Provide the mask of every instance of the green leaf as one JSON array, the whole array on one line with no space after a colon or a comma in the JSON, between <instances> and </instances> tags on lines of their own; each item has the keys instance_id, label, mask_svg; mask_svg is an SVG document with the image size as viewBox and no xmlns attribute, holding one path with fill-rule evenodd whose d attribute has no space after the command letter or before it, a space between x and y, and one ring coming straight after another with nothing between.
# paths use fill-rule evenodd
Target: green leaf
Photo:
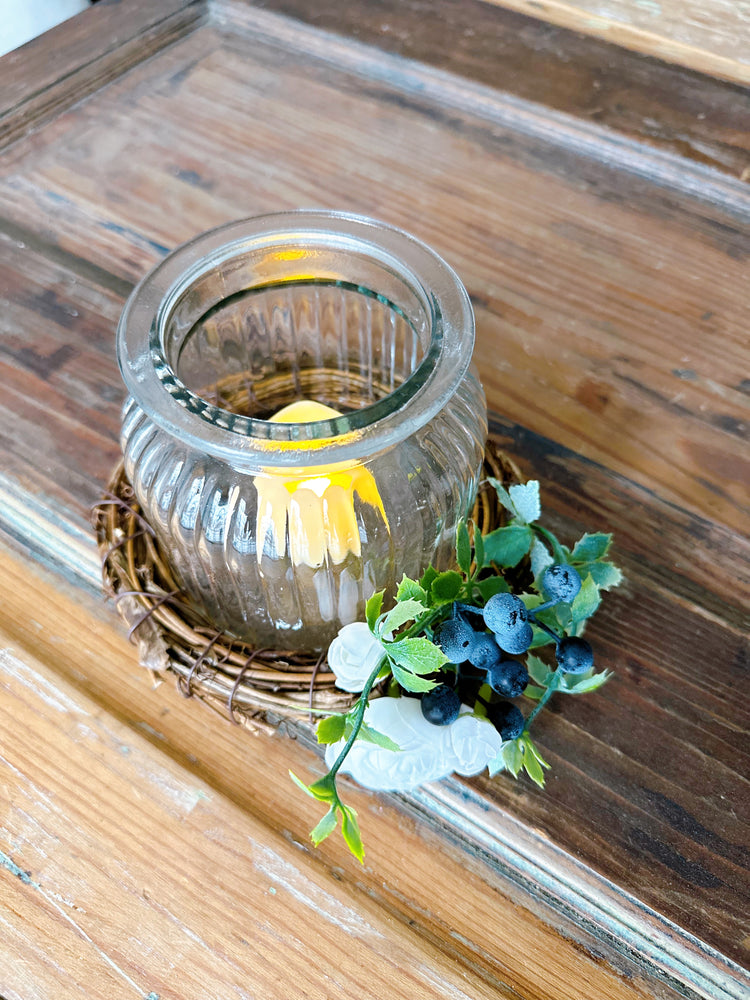
<instances>
[{"instance_id":1,"label":"green leaf","mask_svg":"<svg viewBox=\"0 0 750 1000\"><path fill-rule=\"evenodd\" d=\"M352 807L341 806L341 813L342 835L351 853L362 863L364 859L364 848L361 837L356 811Z\"/></svg>"},{"instance_id":2,"label":"green leaf","mask_svg":"<svg viewBox=\"0 0 750 1000\"><path fill-rule=\"evenodd\" d=\"M316 847L336 829L337 823L337 816L335 807L331 807L329 810L311 832L310 836L313 843Z\"/></svg>"},{"instance_id":3,"label":"green leaf","mask_svg":"<svg viewBox=\"0 0 750 1000\"><path fill-rule=\"evenodd\" d=\"M518 740L513 740L504 744L501 751L505 765L514 777L517 777L523 765L523 760L524 754L523 749Z\"/></svg>"},{"instance_id":4,"label":"green leaf","mask_svg":"<svg viewBox=\"0 0 750 1000\"><path fill-rule=\"evenodd\" d=\"M533 537L532 531L528 526L519 524L512 524L505 527L499 528L484 537L485 553L486 559L503 567L515 567L529 551Z\"/></svg>"},{"instance_id":5,"label":"green leaf","mask_svg":"<svg viewBox=\"0 0 750 1000\"><path fill-rule=\"evenodd\" d=\"M555 608L551 609L554 615L554 621L552 625L553 628L557 627L564 631L568 631L573 622L572 605L564 603L560 603ZM540 616L544 614L543 611Z\"/></svg>"},{"instance_id":6,"label":"green leaf","mask_svg":"<svg viewBox=\"0 0 750 1000\"><path fill-rule=\"evenodd\" d=\"M424 604L427 600L428 596L426 591L422 588L418 582L409 578L404 575L398 587L397 594L397 601L416 600Z\"/></svg>"},{"instance_id":7,"label":"green leaf","mask_svg":"<svg viewBox=\"0 0 750 1000\"><path fill-rule=\"evenodd\" d=\"M574 623L579 623L589 618L597 609L601 601L599 590L590 573L584 580L580 590L573 601L570 606L571 618Z\"/></svg>"},{"instance_id":8,"label":"green leaf","mask_svg":"<svg viewBox=\"0 0 750 1000\"><path fill-rule=\"evenodd\" d=\"M526 666L530 677L540 685L547 686L551 675L550 671L546 664L539 658L532 654L528 654L526 662Z\"/></svg>"},{"instance_id":9,"label":"green leaf","mask_svg":"<svg viewBox=\"0 0 750 1000\"><path fill-rule=\"evenodd\" d=\"M401 748L398 744L385 734L363 722L356 738L394 752L400 752Z\"/></svg>"},{"instance_id":10,"label":"green leaf","mask_svg":"<svg viewBox=\"0 0 750 1000\"><path fill-rule=\"evenodd\" d=\"M434 580L438 577L438 573L432 565L428 566L419 582L421 587L422 587L428 595L431 590L431 586Z\"/></svg>"},{"instance_id":11,"label":"green leaf","mask_svg":"<svg viewBox=\"0 0 750 1000\"><path fill-rule=\"evenodd\" d=\"M484 603L485 603L494 595L501 592L510 592L510 587L502 576L497 575L478 581L474 581L474 589L478 592Z\"/></svg>"},{"instance_id":12,"label":"green leaf","mask_svg":"<svg viewBox=\"0 0 750 1000\"><path fill-rule=\"evenodd\" d=\"M538 786L543 788L545 784L545 779L543 770L536 758L527 751L524 753L523 766L526 772Z\"/></svg>"},{"instance_id":13,"label":"green leaf","mask_svg":"<svg viewBox=\"0 0 750 1000\"><path fill-rule=\"evenodd\" d=\"M318 744L330 744L335 743L343 738L347 719L346 715L342 714L336 714L319 720L316 731Z\"/></svg>"},{"instance_id":14,"label":"green leaf","mask_svg":"<svg viewBox=\"0 0 750 1000\"><path fill-rule=\"evenodd\" d=\"M531 754L541 766L547 769L550 769L551 765L544 759L528 733L526 733L524 737L524 743L527 754Z\"/></svg>"},{"instance_id":15,"label":"green leaf","mask_svg":"<svg viewBox=\"0 0 750 1000\"><path fill-rule=\"evenodd\" d=\"M536 579L540 576L547 567L553 564L554 559L545 545L538 538L534 538L530 551L531 569L532 575Z\"/></svg>"},{"instance_id":16,"label":"green leaf","mask_svg":"<svg viewBox=\"0 0 750 1000\"><path fill-rule=\"evenodd\" d=\"M552 552L555 562L561 564L568 562L569 550L564 546L562 546L554 534L550 531L539 524L534 524L534 530L549 546Z\"/></svg>"},{"instance_id":17,"label":"green leaf","mask_svg":"<svg viewBox=\"0 0 750 1000\"><path fill-rule=\"evenodd\" d=\"M498 753L488 764L489 777L493 777L506 768L503 750L502 748Z\"/></svg>"},{"instance_id":18,"label":"green leaf","mask_svg":"<svg viewBox=\"0 0 750 1000\"><path fill-rule=\"evenodd\" d=\"M369 599L366 604L365 610L366 614L366 620L371 632L375 632L376 623L381 612L385 591L381 590L373 594Z\"/></svg>"},{"instance_id":19,"label":"green leaf","mask_svg":"<svg viewBox=\"0 0 750 1000\"><path fill-rule=\"evenodd\" d=\"M477 571L482 569L485 565L484 539L479 529L476 525L474 528L474 557L477 569Z\"/></svg>"},{"instance_id":20,"label":"green leaf","mask_svg":"<svg viewBox=\"0 0 750 1000\"><path fill-rule=\"evenodd\" d=\"M477 702L475 702L474 713L478 715L484 715L486 718L486 709L479 699L481 699L485 702L489 703L493 696L493 691L488 683L483 683L480 687L477 696Z\"/></svg>"},{"instance_id":21,"label":"green leaf","mask_svg":"<svg viewBox=\"0 0 750 1000\"><path fill-rule=\"evenodd\" d=\"M335 777L329 773L307 787L308 792L316 799L323 802L334 803L338 801L338 796L335 783Z\"/></svg>"},{"instance_id":22,"label":"green leaf","mask_svg":"<svg viewBox=\"0 0 750 1000\"><path fill-rule=\"evenodd\" d=\"M467 525L462 519L457 526L456 537L456 552L458 564L463 573L467 576L469 575L471 566L471 545Z\"/></svg>"},{"instance_id":23,"label":"green leaf","mask_svg":"<svg viewBox=\"0 0 750 1000\"><path fill-rule=\"evenodd\" d=\"M515 514L519 521L528 524L538 520L541 514L541 506L539 494L539 481L531 480L523 484L517 484L510 486L509 493Z\"/></svg>"},{"instance_id":24,"label":"green leaf","mask_svg":"<svg viewBox=\"0 0 750 1000\"><path fill-rule=\"evenodd\" d=\"M308 786L303 782L289 769L289 776L298 787L306 794L313 798L316 798Z\"/></svg>"},{"instance_id":25,"label":"green leaf","mask_svg":"<svg viewBox=\"0 0 750 1000\"><path fill-rule=\"evenodd\" d=\"M389 612L380 626L380 633L383 635L394 632L407 622L415 619L427 609L421 602L409 599L396 604L394 608Z\"/></svg>"},{"instance_id":26,"label":"green leaf","mask_svg":"<svg viewBox=\"0 0 750 1000\"><path fill-rule=\"evenodd\" d=\"M531 611L544 602L544 598L538 593L522 593L517 596L519 596L527 610Z\"/></svg>"},{"instance_id":27,"label":"green leaf","mask_svg":"<svg viewBox=\"0 0 750 1000\"><path fill-rule=\"evenodd\" d=\"M384 647L391 662L405 668L415 674L423 675L438 671L448 660L444 653L433 643L425 637L414 637L386 643Z\"/></svg>"},{"instance_id":28,"label":"green leaf","mask_svg":"<svg viewBox=\"0 0 750 1000\"><path fill-rule=\"evenodd\" d=\"M582 694L591 692L596 690L609 680L612 675L612 672L605 670L603 671L565 685L560 688L563 692L571 694ZM569 677L571 679L576 675L566 675L566 682Z\"/></svg>"},{"instance_id":29,"label":"green leaf","mask_svg":"<svg viewBox=\"0 0 750 1000\"><path fill-rule=\"evenodd\" d=\"M603 533L585 533L576 543L571 553L570 559L571 563L586 563L602 559L607 554L612 542L612 535Z\"/></svg>"},{"instance_id":30,"label":"green leaf","mask_svg":"<svg viewBox=\"0 0 750 1000\"><path fill-rule=\"evenodd\" d=\"M570 606L566 604L560 604L554 607L536 613L537 622L546 625L558 634L570 621ZM553 641L549 635L534 622L532 622L533 635L532 646L537 647L548 644ZM526 595L522 595L522 599L526 602Z\"/></svg>"},{"instance_id":31,"label":"green leaf","mask_svg":"<svg viewBox=\"0 0 750 1000\"><path fill-rule=\"evenodd\" d=\"M289 774L294 783L304 792L319 801L334 803L338 800L335 783L335 778L329 773L322 778L310 785L305 785L290 769Z\"/></svg>"},{"instance_id":32,"label":"green leaf","mask_svg":"<svg viewBox=\"0 0 750 1000\"><path fill-rule=\"evenodd\" d=\"M529 649L537 649L551 644L555 641L546 632L533 623L532 624L532 629L533 637Z\"/></svg>"},{"instance_id":33,"label":"green leaf","mask_svg":"<svg viewBox=\"0 0 750 1000\"><path fill-rule=\"evenodd\" d=\"M516 513L514 505L510 495L501 482L491 477L487 480L496 491L498 498L502 506L512 514Z\"/></svg>"},{"instance_id":34,"label":"green leaf","mask_svg":"<svg viewBox=\"0 0 750 1000\"><path fill-rule=\"evenodd\" d=\"M404 690L414 693L423 693L431 690L436 686L436 682L428 679L424 677L413 674L399 666L394 664L392 669L394 678L400 686Z\"/></svg>"},{"instance_id":35,"label":"green leaf","mask_svg":"<svg viewBox=\"0 0 750 1000\"><path fill-rule=\"evenodd\" d=\"M449 603L453 601L459 596L463 583L463 578L461 574L452 570L440 573L433 581L431 587L431 594L434 602L438 604Z\"/></svg>"},{"instance_id":36,"label":"green leaf","mask_svg":"<svg viewBox=\"0 0 750 1000\"><path fill-rule=\"evenodd\" d=\"M607 561L601 561L587 563L577 567L582 576L590 575L600 590L609 590L621 584L623 577L622 573L618 567L612 563Z\"/></svg>"},{"instance_id":37,"label":"green leaf","mask_svg":"<svg viewBox=\"0 0 750 1000\"><path fill-rule=\"evenodd\" d=\"M533 700L540 700L546 692L546 689L533 684L528 684L523 693L524 696Z\"/></svg>"}]
</instances>

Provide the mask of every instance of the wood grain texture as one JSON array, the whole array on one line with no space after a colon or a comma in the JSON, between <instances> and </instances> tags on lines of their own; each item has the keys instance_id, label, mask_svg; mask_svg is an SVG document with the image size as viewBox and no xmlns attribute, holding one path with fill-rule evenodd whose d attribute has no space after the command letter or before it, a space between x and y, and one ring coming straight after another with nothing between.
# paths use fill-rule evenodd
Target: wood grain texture
<instances>
[{"instance_id":1,"label":"wood grain texture","mask_svg":"<svg viewBox=\"0 0 750 1000\"><path fill-rule=\"evenodd\" d=\"M491 3L511 8L565 27L606 39L620 45L709 74L745 83L750 82L750 14L745 4L734 0L640 0L508 0L485 0Z\"/></svg>"},{"instance_id":2,"label":"wood grain texture","mask_svg":"<svg viewBox=\"0 0 750 1000\"><path fill-rule=\"evenodd\" d=\"M274 18L261 23L285 33L289 48L274 48L266 37L250 58L247 37L200 31L71 113L6 156L0 210L11 222L67 253L133 283L167 248L212 225L246 214L315 203L364 212L409 228L445 254L463 276L478 311L477 359L488 387L508 417L661 492L665 498L739 529L747 518L746 397L742 373L748 368L741 305L749 242L745 226L750 204L745 189L661 159L565 129L482 90L466 100L485 99L482 113L463 110L465 91L419 70L399 88L392 81L400 66L377 54L377 65L362 67L387 79L340 74L333 80L329 65L290 47L314 42ZM94 143L90 131L106 120L107 143ZM310 169L324 140L326 163ZM215 129L217 107L227 118L222 134ZM343 58L342 49L321 44L331 58ZM158 137L145 148L138 140L144 133ZM724 345L718 357L711 343L718 336Z\"/></svg>"},{"instance_id":3,"label":"wood grain texture","mask_svg":"<svg viewBox=\"0 0 750 1000\"><path fill-rule=\"evenodd\" d=\"M543 479L551 525L572 540L581 529L614 530L628 588L608 601L591 635L619 679L600 694L550 713L538 738L555 763L547 794L503 779L468 786L492 817L508 811L605 878L736 962L747 962L747 936L747 707L734 693L747 683L748 343L745 332L749 205L746 187L738 181L457 77L244 6L221 5L214 25L201 27L6 150L0 181L4 241L0 359L2 367L2 492L15 506L0 519L20 547L39 554L49 524L47 559L69 571L74 559L63 540L85 530L86 514L114 463L122 391L113 356L113 326L126 290L172 246L203 229L243 215L310 204L355 210L404 226L435 246L460 271L477 310L477 364L510 449L527 474ZM106 674L107 633L95 632L81 680L109 714L125 721L135 706ZM233 753L212 763L211 784L235 789L242 769ZM475 875L462 933L476 942L476 907L484 875ZM272 771L296 748L276 740L265 752ZM300 838L312 817L302 808L284 822ZM29 636L25 599L8 619ZM220 742L204 713L197 713L195 729ZM40 628L32 653L49 646L50 625ZM379 801L360 795L360 809L377 813ZM436 934L450 941L451 909ZM258 818L269 806L241 800ZM175 735L169 754L190 753ZM411 906L419 908L420 888L411 882Z\"/></svg>"},{"instance_id":4,"label":"wood grain texture","mask_svg":"<svg viewBox=\"0 0 750 1000\"><path fill-rule=\"evenodd\" d=\"M211 715L164 684L156 692L111 618L91 611L1 553L0 676L4 741L0 770L8 804L0 817L0 891L3 933L0 939L0 989L6 1000L26 1000L33 985L44 996L72 995L82 987L91 998L153 993L168 996L345 997L523 997L533 1000L575 995L583 1000L639 1000L655 993L631 968L627 978L612 972L582 933L576 947L517 902L513 887L386 802L352 789L350 795L368 828L368 861L362 869L335 840L314 851L299 832L313 821L319 806L293 791L286 771L318 771L321 764L294 740L256 738ZM22 610L31 599L38 610L31 620ZM674 996L657 986L657 996Z\"/></svg>"},{"instance_id":5,"label":"wood grain texture","mask_svg":"<svg viewBox=\"0 0 750 1000\"><path fill-rule=\"evenodd\" d=\"M517 96L610 128L651 145L712 166L744 180L750 179L750 93L745 87L729 84L522 13L479 0L321 0L313 5L301 0L258 0L257 5L302 20L312 25L469 78Z\"/></svg>"},{"instance_id":6,"label":"wood grain texture","mask_svg":"<svg viewBox=\"0 0 750 1000\"><path fill-rule=\"evenodd\" d=\"M145 0L131 0L127 3L106 1L63 22L54 29L54 42L46 36L38 37L3 57L0 97L0 142L10 142L103 85L127 69L186 33L204 16L206 4L197 0L161 0L157 5ZM54 58L50 58L50 46L54 44Z\"/></svg>"}]
</instances>

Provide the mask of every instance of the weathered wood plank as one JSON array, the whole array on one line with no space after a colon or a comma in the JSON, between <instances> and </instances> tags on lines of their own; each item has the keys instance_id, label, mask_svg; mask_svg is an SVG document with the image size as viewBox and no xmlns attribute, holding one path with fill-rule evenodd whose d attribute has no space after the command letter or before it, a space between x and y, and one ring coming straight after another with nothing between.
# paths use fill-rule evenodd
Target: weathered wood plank
<instances>
[{"instance_id":1,"label":"weathered wood plank","mask_svg":"<svg viewBox=\"0 0 750 1000\"><path fill-rule=\"evenodd\" d=\"M4 423L2 473L22 483L25 489L73 507L78 516L85 519L86 509L97 500L102 486L118 457L119 411L125 394L118 382L114 348L114 330L122 305L121 296L83 280L75 271L44 256L22 241L5 237L0 240L0 286L3 290L4 307L0 327L0 380L3 386L0 409Z\"/></svg>"},{"instance_id":2,"label":"weathered wood plank","mask_svg":"<svg viewBox=\"0 0 750 1000\"><path fill-rule=\"evenodd\" d=\"M750 248L741 186L726 182L727 208L715 208L670 185L669 162L639 158L635 172L617 170L604 141L604 165L578 153L538 121L502 119L512 109L490 96L485 116L447 107L459 94L441 90L445 105L409 87L409 100L391 84L333 75L326 65L282 49L248 50L249 40L221 42L211 31L201 31L54 123L43 147L33 140L10 153L0 204L16 226L29 219L32 230L55 218L54 244L132 281L169 246L230 217L318 201L383 217L414 231L444 253L462 275L478 307L478 363L495 406L512 419L660 492L665 498L738 528L747 518L746 397L741 374L748 365L741 296ZM85 135L106 120L107 140L92 148ZM321 121L326 121L326 162L317 161ZM699 188L704 177L683 172L681 181ZM215 128L220 108L228 124L222 137ZM143 133L159 137L142 150Z\"/></svg>"},{"instance_id":3,"label":"weathered wood plank","mask_svg":"<svg viewBox=\"0 0 750 1000\"><path fill-rule=\"evenodd\" d=\"M5 55L0 66L0 141L12 141L118 76L131 66L163 48L192 29L203 18L206 4L198 0L161 0L157 6L145 0L130 0L129 4L103 3L63 22L54 29L54 58L50 58L50 36L40 36Z\"/></svg>"},{"instance_id":4,"label":"weathered wood plank","mask_svg":"<svg viewBox=\"0 0 750 1000\"><path fill-rule=\"evenodd\" d=\"M196 995L207 987L215 997L239 988L240 996L309 996L312 990L335 998L368 992L409 998L422 991L434 997L512 996L501 981L488 982L398 921L392 921L364 896L333 880L291 844L167 760L143 739L97 712L96 706L70 693L32 661L4 651L0 656L3 731L13 730L19 739L4 743L2 767L11 805L3 824L2 887L8 911L20 896L21 910L12 921L14 937L3 935L4 969L15 966L9 944L21 945L21 957L29 972L16 987L19 994L41 988L53 995L61 974L92 997L112 997L113 979L146 993ZM36 924L49 925L50 916L58 928L57 940L43 956ZM29 900L37 901L27 927ZM32 875L18 878L17 868Z\"/></svg>"},{"instance_id":5,"label":"weathered wood plank","mask_svg":"<svg viewBox=\"0 0 750 1000\"><path fill-rule=\"evenodd\" d=\"M711 78L581 33L549 22L528 5L525 13L481 0L433 0L427 9L422 0L321 0L313 5L301 0L259 0L257 5L304 21L310 24L449 71L580 118L597 123L657 147L712 166L738 177L750 179L750 95L744 87ZM222 5L213 5L215 18Z\"/></svg>"},{"instance_id":6,"label":"weathered wood plank","mask_svg":"<svg viewBox=\"0 0 750 1000\"><path fill-rule=\"evenodd\" d=\"M0 553L3 587L0 669L4 742L0 766L11 804L1 823L0 890L6 927L0 942L0 987L5 997L25 997L31 984L52 994L65 982L95 998L129 994L126 985L165 996L209 991L211 996L226 996L237 986L247 996L390 996L558 998L573 990L578 998L632 1000L653 995L646 982L618 977L599 957L577 948L516 903L512 888L476 861L446 847L424 825L410 820L384 801L351 790L368 828L368 859L362 870L334 840L313 852L302 835L320 807L292 790L286 771L320 767L297 741L255 738L183 700L169 685L153 692L147 674L135 667L132 650L110 625ZM35 617L14 613L34 595ZM545 955L544 963L528 963L529 954Z\"/></svg>"},{"instance_id":7,"label":"weathered wood plank","mask_svg":"<svg viewBox=\"0 0 750 1000\"><path fill-rule=\"evenodd\" d=\"M512 8L569 28L606 39L619 45L709 74L743 82L750 82L750 30L746 8L732 0L712 0L708 3L695 0L656 0L638 3L634 0L511 0L485 0L490 3Z\"/></svg>"}]
</instances>

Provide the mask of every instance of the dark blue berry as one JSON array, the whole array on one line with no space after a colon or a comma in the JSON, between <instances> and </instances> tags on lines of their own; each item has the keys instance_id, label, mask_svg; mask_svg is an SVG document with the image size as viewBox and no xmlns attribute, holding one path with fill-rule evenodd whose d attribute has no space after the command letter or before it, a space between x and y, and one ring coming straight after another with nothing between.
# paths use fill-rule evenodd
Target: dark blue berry
<instances>
[{"instance_id":1,"label":"dark blue berry","mask_svg":"<svg viewBox=\"0 0 750 1000\"><path fill-rule=\"evenodd\" d=\"M531 625L527 622L522 622L515 630L504 635L496 635L496 641L503 651L512 655L520 655L528 651L533 638L533 631Z\"/></svg>"},{"instance_id":2,"label":"dark blue berry","mask_svg":"<svg viewBox=\"0 0 750 1000\"><path fill-rule=\"evenodd\" d=\"M516 660L508 659L495 664L487 673L487 682L495 692L509 698L519 697L524 691L529 682L529 675L525 665Z\"/></svg>"},{"instance_id":3,"label":"dark blue berry","mask_svg":"<svg viewBox=\"0 0 750 1000\"><path fill-rule=\"evenodd\" d=\"M433 725L448 725L458 718L461 705L460 698L452 688L447 685L439 685L423 695L421 702L421 707L424 718Z\"/></svg>"},{"instance_id":4,"label":"dark blue berry","mask_svg":"<svg viewBox=\"0 0 750 1000\"><path fill-rule=\"evenodd\" d=\"M474 647L468 658L472 665L483 671L491 669L501 658L501 652L493 636L486 633L481 633L476 636Z\"/></svg>"},{"instance_id":5,"label":"dark blue berry","mask_svg":"<svg viewBox=\"0 0 750 1000\"><path fill-rule=\"evenodd\" d=\"M503 636L515 632L520 626L528 621L528 614L524 604L518 596L508 593L498 593L489 599L482 612L487 627L498 636Z\"/></svg>"},{"instance_id":6,"label":"dark blue berry","mask_svg":"<svg viewBox=\"0 0 750 1000\"><path fill-rule=\"evenodd\" d=\"M585 673L593 667L594 659L592 647L585 639L577 637L564 637L557 645L555 655L559 669L567 673L578 674Z\"/></svg>"},{"instance_id":7,"label":"dark blue berry","mask_svg":"<svg viewBox=\"0 0 750 1000\"><path fill-rule=\"evenodd\" d=\"M510 740L515 739L523 733L525 725L524 716L516 706L509 702L501 701L488 707L488 717L500 734L503 740Z\"/></svg>"},{"instance_id":8,"label":"dark blue berry","mask_svg":"<svg viewBox=\"0 0 750 1000\"><path fill-rule=\"evenodd\" d=\"M452 663L464 663L469 657L474 647L476 640L476 635L473 629L463 620L456 618L444 622L437 630L435 636L436 643Z\"/></svg>"},{"instance_id":9,"label":"dark blue berry","mask_svg":"<svg viewBox=\"0 0 750 1000\"><path fill-rule=\"evenodd\" d=\"M554 564L546 569L542 577L541 586L542 590L550 599L561 602L571 602L581 589L581 579L579 574L572 566L564 564Z\"/></svg>"}]
</instances>

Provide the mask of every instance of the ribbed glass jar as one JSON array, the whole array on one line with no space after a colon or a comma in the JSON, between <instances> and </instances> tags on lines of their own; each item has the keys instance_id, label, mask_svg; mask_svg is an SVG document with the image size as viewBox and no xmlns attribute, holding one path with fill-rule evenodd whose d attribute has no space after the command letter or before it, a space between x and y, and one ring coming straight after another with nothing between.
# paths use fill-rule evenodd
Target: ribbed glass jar
<instances>
[{"instance_id":1,"label":"ribbed glass jar","mask_svg":"<svg viewBox=\"0 0 750 1000\"><path fill-rule=\"evenodd\" d=\"M118 359L130 396L123 411L122 442L126 471L140 504L186 593L216 626L263 646L311 650L323 648L341 625L363 617L365 600L377 589L394 590L402 575L418 576L430 562L442 569L453 563L456 522L468 514L476 492L486 436L486 406L483 390L470 365L474 336L473 314L466 292L454 272L429 248L401 231L367 219L338 213L292 212L236 222L200 236L171 253L145 277L127 301L118 329ZM301 400L312 401L278 414L279 410Z\"/></svg>"}]
</instances>

